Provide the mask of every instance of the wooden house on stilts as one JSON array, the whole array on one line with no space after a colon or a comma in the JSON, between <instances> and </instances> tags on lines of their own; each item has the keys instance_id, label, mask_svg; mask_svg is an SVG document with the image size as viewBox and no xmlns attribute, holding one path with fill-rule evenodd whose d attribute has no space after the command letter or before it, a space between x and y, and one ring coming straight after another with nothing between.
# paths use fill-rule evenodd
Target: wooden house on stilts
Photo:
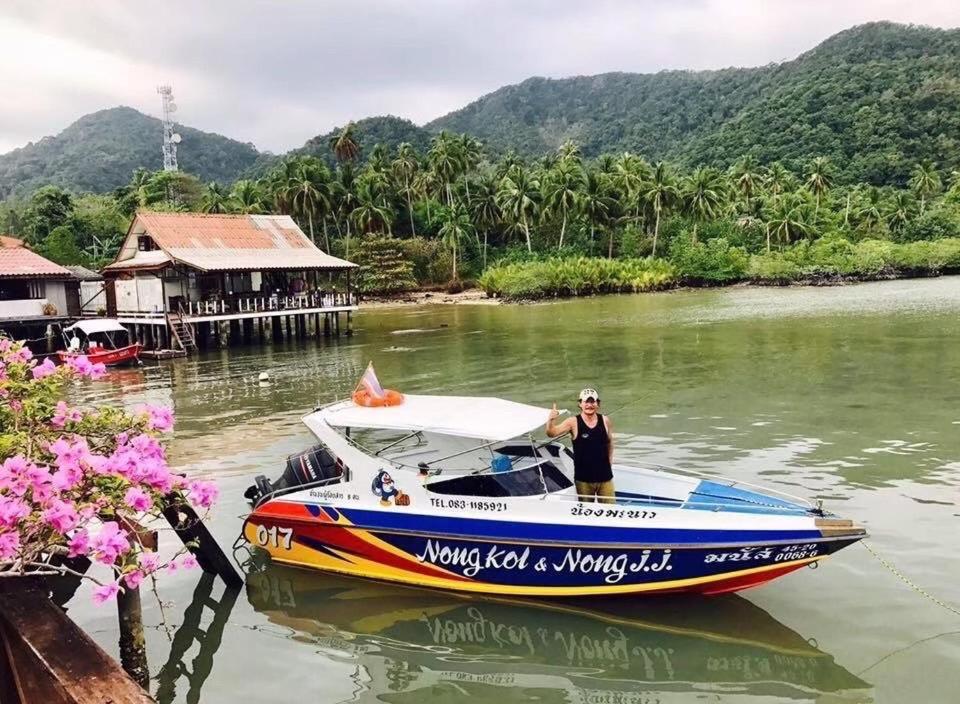
<instances>
[{"instance_id":1,"label":"wooden house on stilts","mask_svg":"<svg viewBox=\"0 0 960 704\"><path fill-rule=\"evenodd\" d=\"M289 216L263 215L223 215L142 211L136 214L116 259L104 269L108 315L118 318L148 348L188 351L211 344L230 344L258 339L340 334L342 321L350 335L352 312L358 310L350 274L356 265L328 254L316 247Z\"/></svg>"}]
</instances>

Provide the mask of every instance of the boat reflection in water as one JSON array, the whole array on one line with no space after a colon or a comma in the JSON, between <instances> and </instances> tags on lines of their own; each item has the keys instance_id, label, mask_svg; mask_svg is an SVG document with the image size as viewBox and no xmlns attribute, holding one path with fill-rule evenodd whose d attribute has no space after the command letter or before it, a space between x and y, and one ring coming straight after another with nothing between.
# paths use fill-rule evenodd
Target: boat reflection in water
<instances>
[{"instance_id":1,"label":"boat reflection in water","mask_svg":"<svg viewBox=\"0 0 960 704\"><path fill-rule=\"evenodd\" d=\"M741 701L758 697L821 702L872 702L872 686L835 663L834 659L742 597L597 599L588 609L581 602L522 602L462 596L271 566L248 577L247 592L251 605L273 623L293 629L295 638L319 647L332 657L357 664L355 685L362 689L348 701L388 700L394 702L471 698L475 701L539 700L589 704L668 704L710 694L709 701Z\"/></svg>"}]
</instances>

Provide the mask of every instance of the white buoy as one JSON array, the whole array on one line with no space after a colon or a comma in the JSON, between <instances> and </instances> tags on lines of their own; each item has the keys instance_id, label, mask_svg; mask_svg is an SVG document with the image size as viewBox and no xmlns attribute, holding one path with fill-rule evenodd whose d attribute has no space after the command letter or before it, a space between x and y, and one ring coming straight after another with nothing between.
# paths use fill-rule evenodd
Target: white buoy
<instances>
[{"instance_id":1,"label":"white buoy","mask_svg":"<svg viewBox=\"0 0 960 704\"><path fill-rule=\"evenodd\" d=\"M269 381L270 377L268 373L266 372L261 372L259 375L258 380L262 382L265 381Z\"/></svg>"}]
</instances>

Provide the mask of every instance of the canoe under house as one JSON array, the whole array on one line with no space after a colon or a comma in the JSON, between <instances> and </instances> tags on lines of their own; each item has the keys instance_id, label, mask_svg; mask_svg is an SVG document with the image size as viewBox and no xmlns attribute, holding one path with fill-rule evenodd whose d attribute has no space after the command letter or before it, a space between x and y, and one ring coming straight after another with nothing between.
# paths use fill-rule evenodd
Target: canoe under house
<instances>
[{"instance_id":1,"label":"canoe under house","mask_svg":"<svg viewBox=\"0 0 960 704\"><path fill-rule=\"evenodd\" d=\"M186 352L209 345L236 344L269 337L275 340L341 333L341 314L348 334L352 331L351 313L358 308L350 277L355 264L330 255L317 248L289 216L263 215L224 215L138 211L115 260L104 269L107 316L118 318L148 349L166 349Z\"/></svg>"}]
</instances>

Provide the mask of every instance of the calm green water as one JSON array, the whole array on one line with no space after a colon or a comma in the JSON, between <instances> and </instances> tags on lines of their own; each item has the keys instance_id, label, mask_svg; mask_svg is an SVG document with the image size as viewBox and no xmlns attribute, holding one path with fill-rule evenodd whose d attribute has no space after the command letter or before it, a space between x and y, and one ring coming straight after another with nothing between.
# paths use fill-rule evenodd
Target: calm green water
<instances>
[{"instance_id":1,"label":"calm green water","mask_svg":"<svg viewBox=\"0 0 960 704\"><path fill-rule=\"evenodd\" d=\"M960 562L956 550L960 470L960 279L947 278L822 289L734 289L602 298L532 306L452 306L370 312L359 315L353 339L237 350L113 373L108 382L76 389L82 402L172 403L179 421L170 448L172 463L191 474L217 477L223 493L212 528L224 545L233 543L246 507L240 495L255 473L278 474L284 457L312 442L298 419L316 403L346 395L371 358L385 384L410 392L502 395L520 401L571 407L581 386L596 386L616 428L617 456L712 471L823 499L830 509L868 525L873 548L929 593L960 609ZM960 681L960 618L907 586L858 545L821 564L739 597L706 599L600 599L562 604L475 599L276 568L255 572L242 593L233 596L197 572L172 574L161 586L171 634L164 632L155 598L144 594L153 689L162 702L568 702L651 704L673 702L955 702ZM109 652L116 653L115 612L95 609L83 589L70 605L71 612Z\"/></svg>"}]
</instances>

